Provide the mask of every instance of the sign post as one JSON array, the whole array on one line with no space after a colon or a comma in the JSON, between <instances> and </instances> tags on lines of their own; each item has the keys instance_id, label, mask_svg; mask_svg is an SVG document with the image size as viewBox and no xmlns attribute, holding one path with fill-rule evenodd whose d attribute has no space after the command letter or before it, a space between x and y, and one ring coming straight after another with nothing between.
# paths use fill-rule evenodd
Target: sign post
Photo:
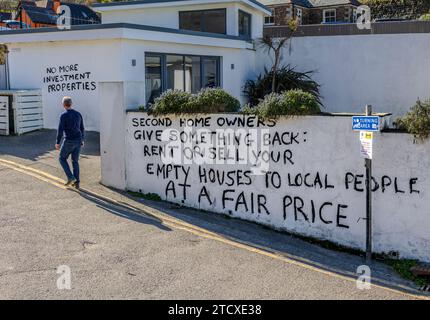
<instances>
[{"instance_id":1,"label":"sign post","mask_svg":"<svg viewBox=\"0 0 430 320\"><path fill-rule=\"evenodd\" d=\"M352 117L352 129L355 131L360 131L361 153L365 159L366 177L366 263L370 265L372 257L372 200L371 193L372 171L373 143L373 132L380 130L380 120L378 116L372 116L372 106L367 104L365 110L366 116L356 116Z\"/></svg>"},{"instance_id":2,"label":"sign post","mask_svg":"<svg viewBox=\"0 0 430 320\"><path fill-rule=\"evenodd\" d=\"M372 168L372 152L370 156L365 158L366 176L366 263L369 264L371 263L372 255L372 203L371 190ZM372 112L372 108L370 105L366 105L366 116L371 116ZM371 143L373 144L373 140Z\"/></svg>"}]
</instances>

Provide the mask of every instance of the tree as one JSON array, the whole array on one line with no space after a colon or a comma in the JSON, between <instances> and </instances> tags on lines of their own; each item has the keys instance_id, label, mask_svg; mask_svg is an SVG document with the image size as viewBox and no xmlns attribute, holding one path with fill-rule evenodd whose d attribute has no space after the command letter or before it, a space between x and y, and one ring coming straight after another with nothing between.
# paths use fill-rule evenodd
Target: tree
<instances>
[{"instance_id":1,"label":"tree","mask_svg":"<svg viewBox=\"0 0 430 320\"><path fill-rule=\"evenodd\" d=\"M2 65L6 63L7 46L3 44L0 44L0 65Z\"/></svg>"},{"instance_id":2,"label":"tree","mask_svg":"<svg viewBox=\"0 0 430 320\"><path fill-rule=\"evenodd\" d=\"M17 7L18 3L18 1L14 0L0 0L0 12L10 12L14 11Z\"/></svg>"},{"instance_id":3,"label":"tree","mask_svg":"<svg viewBox=\"0 0 430 320\"><path fill-rule=\"evenodd\" d=\"M289 20L287 25L288 29L287 35L280 37L276 37L272 35L267 34L262 37L259 41L259 46L270 55L273 50L274 57L274 61L273 65L271 69L272 73L272 92L275 92L276 86L276 75L282 60L282 54L284 47L286 47L294 33L297 29L298 25L298 20Z\"/></svg>"}]
</instances>

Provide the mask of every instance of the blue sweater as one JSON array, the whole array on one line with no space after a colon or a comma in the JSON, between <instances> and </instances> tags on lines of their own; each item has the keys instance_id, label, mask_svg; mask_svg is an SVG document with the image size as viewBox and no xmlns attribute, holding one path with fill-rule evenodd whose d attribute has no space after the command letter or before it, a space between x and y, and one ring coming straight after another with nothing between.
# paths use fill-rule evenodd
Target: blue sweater
<instances>
[{"instance_id":1,"label":"blue sweater","mask_svg":"<svg viewBox=\"0 0 430 320\"><path fill-rule=\"evenodd\" d=\"M84 126L83 119L80 113L72 109L70 109L61 114L57 135L57 144L60 144L62 138L64 133L65 140L72 141L84 141Z\"/></svg>"}]
</instances>

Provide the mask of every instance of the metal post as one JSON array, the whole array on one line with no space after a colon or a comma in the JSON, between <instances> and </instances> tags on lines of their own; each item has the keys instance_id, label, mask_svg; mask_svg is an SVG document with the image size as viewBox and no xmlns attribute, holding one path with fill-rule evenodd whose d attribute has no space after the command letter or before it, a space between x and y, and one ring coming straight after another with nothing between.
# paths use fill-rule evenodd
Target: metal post
<instances>
[{"instance_id":1,"label":"metal post","mask_svg":"<svg viewBox=\"0 0 430 320\"><path fill-rule=\"evenodd\" d=\"M369 264L371 263L372 255L372 200L371 193L372 171L372 159L367 159L366 157L365 161L366 175L366 263ZM366 105L365 110L367 116L372 116L372 105Z\"/></svg>"}]
</instances>

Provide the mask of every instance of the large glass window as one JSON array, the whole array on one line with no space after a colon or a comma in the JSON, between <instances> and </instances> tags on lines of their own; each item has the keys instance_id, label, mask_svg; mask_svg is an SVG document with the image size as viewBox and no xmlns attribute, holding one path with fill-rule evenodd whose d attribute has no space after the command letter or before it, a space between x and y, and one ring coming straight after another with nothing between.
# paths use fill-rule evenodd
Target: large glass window
<instances>
[{"instance_id":1,"label":"large glass window","mask_svg":"<svg viewBox=\"0 0 430 320\"><path fill-rule=\"evenodd\" d=\"M218 80L218 59L214 58L207 58L203 60L203 80L202 87L216 87L219 85Z\"/></svg>"},{"instance_id":2,"label":"large glass window","mask_svg":"<svg viewBox=\"0 0 430 320\"><path fill-rule=\"evenodd\" d=\"M184 57L181 55L167 55L166 58L167 81L166 89L173 89L184 90L184 72L183 61Z\"/></svg>"},{"instance_id":3,"label":"large glass window","mask_svg":"<svg viewBox=\"0 0 430 320\"><path fill-rule=\"evenodd\" d=\"M216 87L220 86L220 77L219 73L220 67L220 61L219 57L211 57L187 55L161 54L155 53L148 53L146 56L146 100L147 104L153 103L154 99L160 95L164 90L171 89L175 89L195 93L206 87Z\"/></svg>"},{"instance_id":4,"label":"large glass window","mask_svg":"<svg viewBox=\"0 0 430 320\"><path fill-rule=\"evenodd\" d=\"M179 12L179 25L180 29L196 31L207 32L213 33L226 34L226 9L215 9L211 10L184 11Z\"/></svg>"},{"instance_id":5,"label":"large glass window","mask_svg":"<svg viewBox=\"0 0 430 320\"><path fill-rule=\"evenodd\" d=\"M189 92L194 93L198 92L202 87L201 82L202 84L201 77L201 58L197 56L185 56L185 67L184 65L185 73L185 91Z\"/></svg>"},{"instance_id":6,"label":"large glass window","mask_svg":"<svg viewBox=\"0 0 430 320\"><path fill-rule=\"evenodd\" d=\"M239 10L239 36L249 38L251 37L251 15L241 10Z\"/></svg>"},{"instance_id":7,"label":"large glass window","mask_svg":"<svg viewBox=\"0 0 430 320\"><path fill-rule=\"evenodd\" d=\"M160 95L162 91L162 61L160 56L146 56L146 96L147 102L152 103L156 97Z\"/></svg>"}]
</instances>

